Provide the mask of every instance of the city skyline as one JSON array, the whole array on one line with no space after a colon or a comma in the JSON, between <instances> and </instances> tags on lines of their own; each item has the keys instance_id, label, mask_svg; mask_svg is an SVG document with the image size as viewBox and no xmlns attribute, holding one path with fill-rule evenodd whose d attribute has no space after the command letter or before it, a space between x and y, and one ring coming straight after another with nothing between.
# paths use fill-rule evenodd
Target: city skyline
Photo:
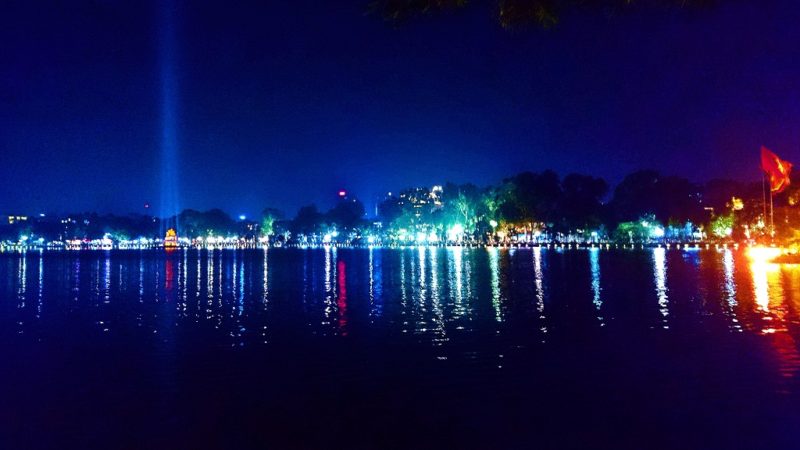
<instances>
[{"instance_id":1,"label":"city skyline","mask_svg":"<svg viewBox=\"0 0 800 450\"><path fill-rule=\"evenodd\" d=\"M553 173L561 183L566 176L585 176L594 178L606 184L606 191L598 199L605 205L613 200L615 189L629 178L638 174L651 173L660 178L670 178L679 179L696 190L699 203L705 202L705 191L712 189L715 203L720 201L720 185L727 196L741 196L746 190L750 196L758 186L759 196L766 179L756 180L739 180L727 178L714 178L699 183L679 175L664 173L652 168L641 168L625 175L618 184L610 184L604 177L594 177L590 174L574 172L566 173L558 173L550 169L545 169L540 172L524 171L504 176L496 182L480 185L467 180L463 183L454 183L449 180L428 185L406 185L393 189L388 189L372 198L362 198L356 193L342 188L316 196L323 199L320 203L309 199L296 205L290 205L290 209L282 209L269 205L256 206L252 212L234 210L229 207L229 203L214 205L204 208L195 207L191 205L180 205L177 211L167 214L161 214L155 204L148 202L131 211L83 210L64 203L58 209L44 210L36 209L29 206L14 210L0 210L0 216L14 217L19 215L35 218L43 218L53 216L64 216L80 214L139 215L162 219L167 219L183 211L201 211L221 210L235 219L257 221L265 210L271 210L279 213L288 218L304 207L313 206L323 209L331 209L343 200L357 200L365 206L364 218L379 218L378 208L382 202L402 194L419 190L430 191L440 190L445 186L470 186L485 192L499 189L503 185L509 183L517 176L526 174ZM791 185L791 192L797 191L797 183ZM780 201L785 203L787 195L782 195Z\"/></svg>"}]
</instances>

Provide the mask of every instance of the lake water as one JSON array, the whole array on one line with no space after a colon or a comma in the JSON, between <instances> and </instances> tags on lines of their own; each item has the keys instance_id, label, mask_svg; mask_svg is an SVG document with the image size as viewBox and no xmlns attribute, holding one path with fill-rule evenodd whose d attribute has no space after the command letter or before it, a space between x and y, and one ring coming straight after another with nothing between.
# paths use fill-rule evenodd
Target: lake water
<instances>
[{"instance_id":1,"label":"lake water","mask_svg":"<svg viewBox=\"0 0 800 450\"><path fill-rule=\"evenodd\" d=\"M307 249L0 253L0 448L192 448L207 447L330 448L800 448L800 266L780 266L751 260L744 251L481 249Z\"/></svg>"}]
</instances>

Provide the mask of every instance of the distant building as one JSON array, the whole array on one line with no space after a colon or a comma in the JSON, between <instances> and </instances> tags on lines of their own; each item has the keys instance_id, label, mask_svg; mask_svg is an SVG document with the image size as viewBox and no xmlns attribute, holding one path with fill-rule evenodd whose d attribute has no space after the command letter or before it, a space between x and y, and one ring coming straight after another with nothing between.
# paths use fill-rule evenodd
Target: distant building
<instances>
[{"instance_id":1,"label":"distant building","mask_svg":"<svg viewBox=\"0 0 800 450\"><path fill-rule=\"evenodd\" d=\"M8 218L8 224L12 224L20 222L24 222L28 221L28 217L27 216L9 215Z\"/></svg>"},{"instance_id":2,"label":"distant building","mask_svg":"<svg viewBox=\"0 0 800 450\"><path fill-rule=\"evenodd\" d=\"M400 193L398 200L398 205L410 204L416 211L415 215L420 218L423 208L430 208L433 210L437 209L443 206L442 199L443 187L438 185L431 188L432 189L422 188L414 188L408 189Z\"/></svg>"},{"instance_id":3,"label":"distant building","mask_svg":"<svg viewBox=\"0 0 800 450\"><path fill-rule=\"evenodd\" d=\"M436 185L431 189L430 196L431 201L438 207L442 205L442 199L443 187L440 185Z\"/></svg>"}]
</instances>

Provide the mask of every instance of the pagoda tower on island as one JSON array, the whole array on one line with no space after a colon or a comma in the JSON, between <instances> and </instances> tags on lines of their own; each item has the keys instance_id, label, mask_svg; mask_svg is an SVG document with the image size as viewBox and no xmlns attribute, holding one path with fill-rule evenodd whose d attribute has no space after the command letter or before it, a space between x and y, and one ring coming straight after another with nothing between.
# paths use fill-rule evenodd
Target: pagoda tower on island
<instances>
[{"instance_id":1,"label":"pagoda tower on island","mask_svg":"<svg viewBox=\"0 0 800 450\"><path fill-rule=\"evenodd\" d=\"M177 234L174 228L169 228L166 233L164 240L164 248L175 248L179 247L178 242Z\"/></svg>"}]
</instances>

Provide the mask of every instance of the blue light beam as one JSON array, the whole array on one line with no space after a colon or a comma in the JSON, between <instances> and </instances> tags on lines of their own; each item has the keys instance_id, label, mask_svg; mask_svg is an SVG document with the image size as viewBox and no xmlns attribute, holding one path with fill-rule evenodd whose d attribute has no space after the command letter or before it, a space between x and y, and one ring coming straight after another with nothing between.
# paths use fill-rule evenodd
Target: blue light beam
<instances>
[{"instance_id":1,"label":"blue light beam","mask_svg":"<svg viewBox=\"0 0 800 450\"><path fill-rule=\"evenodd\" d=\"M177 227L177 220L173 219L179 213L178 186L178 162L179 150L177 130L177 99L178 89L175 68L176 51L175 14L176 6L173 0L159 1L159 58L161 97L161 138L160 165L161 169L160 178L160 208L159 212L162 219L162 234L170 227Z\"/></svg>"}]
</instances>

